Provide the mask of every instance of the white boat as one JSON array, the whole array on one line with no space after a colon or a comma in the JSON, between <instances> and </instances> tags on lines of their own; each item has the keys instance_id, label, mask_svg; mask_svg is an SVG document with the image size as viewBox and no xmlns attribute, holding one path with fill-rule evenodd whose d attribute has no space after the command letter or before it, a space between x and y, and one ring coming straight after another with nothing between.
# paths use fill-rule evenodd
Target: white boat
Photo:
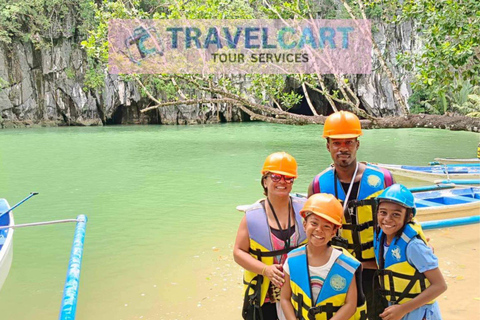
<instances>
[{"instance_id":1,"label":"white boat","mask_svg":"<svg viewBox=\"0 0 480 320\"><path fill-rule=\"evenodd\" d=\"M12 263L13 253L13 237L14 229L13 228L9 229L0 230L0 291L7 277ZM0 217L0 226L10 226L14 225L13 212L11 211L7 214ZM10 207L8 203L5 199L0 199L0 213L6 212Z\"/></svg>"},{"instance_id":2,"label":"white boat","mask_svg":"<svg viewBox=\"0 0 480 320\"><path fill-rule=\"evenodd\" d=\"M478 158L463 159L457 158L434 158L434 160L436 163L443 164L480 164L480 159Z\"/></svg>"},{"instance_id":3,"label":"white boat","mask_svg":"<svg viewBox=\"0 0 480 320\"><path fill-rule=\"evenodd\" d=\"M468 179L480 179L480 165L471 164L461 165L444 165L422 166L395 165L391 164L375 164L374 165L387 169L395 176L405 177L418 180L433 181L437 180Z\"/></svg>"}]
</instances>

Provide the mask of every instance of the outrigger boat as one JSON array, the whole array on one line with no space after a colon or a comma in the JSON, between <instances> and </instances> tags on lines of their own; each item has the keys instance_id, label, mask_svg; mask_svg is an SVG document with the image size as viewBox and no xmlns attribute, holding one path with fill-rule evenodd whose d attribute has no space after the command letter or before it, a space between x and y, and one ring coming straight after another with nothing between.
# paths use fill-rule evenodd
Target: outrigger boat
<instances>
[{"instance_id":1,"label":"outrigger boat","mask_svg":"<svg viewBox=\"0 0 480 320\"><path fill-rule=\"evenodd\" d=\"M429 164L435 165L438 164L480 164L480 159L478 158L463 159L457 158L434 158L434 161Z\"/></svg>"},{"instance_id":2,"label":"outrigger boat","mask_svg":"<svg viewBox=\"0 0 480 320\"><path fill-rule=\"evenodd\" d=\"M418 192L414 193L416 207L417 209L417 218L420 222L441 219L447 219L480 215L480 187L472 187L468 188L464 188Z\"/></svg>"},{"instance_id":3,"label":"outrigger boat","mask_svg":"<svg viewBox=\"0 0 480 320\"><path fill-rule=\"evenodd\" d=\"M13 253L13 237L14 229L4 229L0 231L0 291L7 277L12 263ZM0 217L0 226L12 226L14 223L12 210L8 213ZM4 212L9 211L10 207L8 203L5 199L0 199L0 212Z\"/></svg>"},{"instance_id":4,"label":"outrigger boat","mask_svg":"<svg viewBox=\"0 0 480 320\"><path fill-rule=\"evenodd\" d=\"M59 320L75 320L80 275L87 218L85 215L78 215L76 219L68 219L49 221L20 224L14 224L13 215L13 209L39 193L33 192L31 194L11 208L5 199L0 199L0 289L1 289L8 275L12 263L13 253L13 235L15 228L19 228L54 224L72 222L76 222L75 234L71 251L63 293L61 308L60 309Z\"/></svg>"},{"instance_id":5,"label":"outrigger boat","mask_svg":"<svg viewBox=\"0 0 480 320\"><path fill-rule=\"evenodd\" d=\"M480 164L452 165L417 166L385 164L374 164L378 166L389 170L393 175L398 176L406 177L419 180L434 181L440 179L445 179L449 180L454 179L480 179Z\"/></svg>"}]
</instances>

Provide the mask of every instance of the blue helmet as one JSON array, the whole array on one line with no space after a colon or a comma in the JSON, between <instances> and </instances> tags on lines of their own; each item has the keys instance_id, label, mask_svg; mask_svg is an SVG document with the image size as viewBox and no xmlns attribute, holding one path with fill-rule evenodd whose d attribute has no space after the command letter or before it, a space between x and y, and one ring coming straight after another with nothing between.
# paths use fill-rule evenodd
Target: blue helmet
<instances>
[{"instance_id":1,"label":"blue helmet","mask_svg":"<svg viewBox=\"0 0 480 320\"><path fill-rule=\"evenodd\" d=\"M410 190L404 186L400 184L394 184L386 189L376 198L379 203L383 201L390 201L401 205L407 208L411 208L414 216L415 216L416 212L414 197Z\"/></svg>"}]
</instances>

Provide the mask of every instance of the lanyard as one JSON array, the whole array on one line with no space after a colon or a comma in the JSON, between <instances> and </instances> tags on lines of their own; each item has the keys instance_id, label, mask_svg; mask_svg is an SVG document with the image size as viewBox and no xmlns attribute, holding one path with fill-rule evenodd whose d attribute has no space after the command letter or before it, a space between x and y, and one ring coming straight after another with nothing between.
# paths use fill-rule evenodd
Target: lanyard
<instances>
[{"instance_id":1,"label":"lanyard","mask_svg":"<svg viewBox=\"0 0 480 320\"><path fill-rule=\"evenodd\" d=\"M356 177L358 169L358 163L357 161L356 166L354 173L350 182L348 190L343 204L343 210L345 213L345 209L347 208L347 202L348 202L351 191ZM334 175L334 179L335 179L334 183L335 187L335 196L338 200L337 183L337 176L335 171Z\"/></svg>"},{"instance_id":2,"label":"lanyard","mask_svg":"<svg viewBox=\"0 0 480 320\"><path fill-rule=\"evenodd\" d=\"M285 248L288 249L290 248L290 242L291 216L291 199L289 199L288 214L288 228L286 229L287 233L285 238L284 230L285 231L281 226L279 220L271 203L267 196L267 200L270 208L276 221L278 227L281 233L283 238L284 238Z\"/></svg>"}]
</instances>

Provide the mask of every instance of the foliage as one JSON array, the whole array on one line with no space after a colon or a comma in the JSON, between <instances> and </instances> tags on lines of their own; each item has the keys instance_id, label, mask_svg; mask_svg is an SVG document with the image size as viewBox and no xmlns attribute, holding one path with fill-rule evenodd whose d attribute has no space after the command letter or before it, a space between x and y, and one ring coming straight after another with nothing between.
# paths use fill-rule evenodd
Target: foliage
<instances>
[{"instance_id":1,"label":"foliage","mask_svg":"<svg viewBox=\"0 0 480 320\"><path fill-rule=\"evenodd\" d=\"M133 0L112 2L105 1L99 6L93 6L95 14L91 29L88 37L82 44L87 53L90 69L95 72L87 72L85 84L89 88L97 88L100 84L101 67L105 69L108 61L108 44L107 40L108 20L116 18L185 19L226 19L293 18L298 19L311 16L311 12L320 11L317 1L307 0L298 0L290 2L274 0L269 1L257 0L246 1L242 0L186 0L170 2L164 1L156 2L152 0ZM285 91L285 76L269 75L246 75L239 80L237 76L228 75L218 76L195 76L189 77L161 75L139 75L135 76L123 76L124 79L134 79L142 83L142 93L152 99L158 104L165 100L172 101L200 99L207 97L236 99L244 104L254 103L260 103L266 106L287 110L300 102L303 97L295 91ZM319 78L296 75L289 75L297 83L308 82L311 87L317 87ZM246 89L243 85L246 80L251 84ZM344 102L353 106L351 101ZM327 0L327 4L334 1ZM218 89L212 91L213 86ZM335 98L341 100L336 94Z\"/></svg>"},{"instance_id":2,"label":"foliage","mask_svg":"<svg viewBox=\"0 0 480 320\"><path fill-rule=\"evenodd\" d=\"M16 38L31 42L38 47L51 45L52 38L52 34L62 29L62 24L67 16L73 16L77 23L75 25L81 26L83 21L91 19L93 12L89 4L79 0L42 0L16 1L0 0L0 42L7 43L11 43L12 39ZM76 30L71 30L73 35ZM79 31L85 31L85 28Z\"/></svg>"},{"instance_id":3,"label":"foliage","mask_svg":"<svg viewBox=\"0 0 480 320\"><path fill-rule=\"evenodd\" d=\"M403 1L399 0L385 1L374 0L366 2L368 7L375 11L382 10L382 17L385 21L397 24L409 21L413 21L417 27L421 48L420 52L402 52L397 57L400 64L413 73L413 78L412 88L417 95L409 100L414 102L421 95L424 99L421 104L434 108L438 113L444 113L448 111L460 111L457 100L465 94L462 90L464 84L470 83L474 86L480 84L480 2L476 0L457 1L453 0L413 0ZM420 105L416 101L412 108L416 108Z\"/></svg>"},{"instance_id":4,"label":"foliage","mask_svg":"<svg viewBox=\"0 0 480 320\"><path fill-rule=\"evenodd\" d=\"M480 117L480 86L474 86L468 81L461 83L455 83L452 91L449 96L451 100L452 109L468 116L476 117Z\"/></svg>"}]
</instances>

